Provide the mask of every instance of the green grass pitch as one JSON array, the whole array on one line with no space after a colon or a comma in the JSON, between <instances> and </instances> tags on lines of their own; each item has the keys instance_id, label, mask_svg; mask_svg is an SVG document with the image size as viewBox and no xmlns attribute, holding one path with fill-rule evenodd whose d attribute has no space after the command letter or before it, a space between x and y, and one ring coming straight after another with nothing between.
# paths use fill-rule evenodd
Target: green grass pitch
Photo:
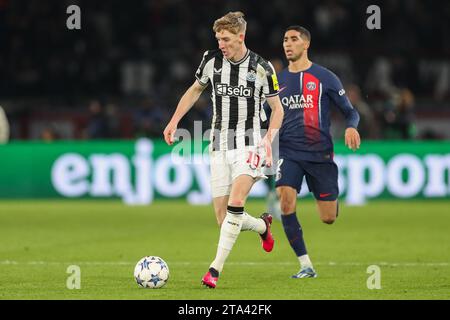
<instances>
[{"instance_id":1,"label":"green grass pitch","mask_svg":"<svg viewBox=\"0 0 450 320\"><path fill-rule=\"evenodd\" d=\"M128 207L117 201L29 201L0 201L0 299L241 299L450 299L450 206L448 201L376 201L362 207L341 206L340 215L334 225L325 225L319 220L313 201L299 201L298 212L303 227L308 250L319 276L315 279L290 279L290 275L298 271L297 261L285 237L280 221L274 220L275 247L273 253L265 253L261 248L258 235L251 232L241 233L220 277L217 290L206 289L200 285L200 280L214 257L219 233L211 206L191 206L182 201L157 201L150 206ZM170 280L164 288L155 290L139 288L132 277L135 263L144 255L156 255L165 259L170 268ZM70 275L66 269L71 265L78 265L81 271L81 290L68 290L65 283ZM367 280L371 276L366 269L371 265L379 265L381 272L381 289L367 289ZM254 216L259 215L265 208L264 201L250 201L245 208Z\"/></svg>"}]
</instances>

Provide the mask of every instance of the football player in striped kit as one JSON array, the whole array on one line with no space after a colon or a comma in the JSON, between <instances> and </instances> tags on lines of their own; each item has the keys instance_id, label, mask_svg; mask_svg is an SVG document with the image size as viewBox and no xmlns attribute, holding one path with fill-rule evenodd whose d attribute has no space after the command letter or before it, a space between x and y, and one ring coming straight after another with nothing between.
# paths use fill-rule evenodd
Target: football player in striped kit
<instances>
[{"instance_id":1,"label":"football player in striped kit","mask_svg":"<svg viewBox=\"0 0 450 320\"><path fill-rule=\"evenodd\" d=\"M308 30L300 26L292 26L287 29L284 36L283 45L285 55L289 63L288 67L278 74L280 85L279 95L284 109L284 118L282 126L279 132L279 157L276 181L276 189L279 197L282 214L282 223L289 242L300 262L300 271L291 277L296 278L315 278L317 275L307 252L303 237L303 232L296 214L296 207L297 195L300 191L304 176L309 189L315 197L320 217L324 223L333 224L338 214L338 169L333 159L334 155L332 138L330 132L330 109L332 104L336 105L346 119L345 144L354 151L360 146L360 138L357 128L359 120L359 114L352 106L338 77L329 70L310 61L308 57L308 51L311 41L311 36Z\"/></svg>"},{"instance_id":2,"label":"football player in striped kit","mask_svg":"<svg viewBox=\"0 0 450 320\"><path fill-rule=\"evenodd\" d=\"M282 122L283 110L278 94L278 83L275 71L270 63L246 47L245 42L246 21L242 12L231 12L215 21L213 28L218 44L218 50L206 51L195 75L197 79L182 97L172 118L164 131L165 141L171 146L178 123L198 99L205 88L211 85L211 96L213 104L213 113L210 149L211 185L214 209L218 223L221 227L219 241L216 256L209 269L202 279L202 283L208 287L215 288L225 262L240 232L244 230L251 230L257 232L261 238L263 249L269 253L275 244L270 229L273 217L266 213L256 219L244 211L246 199L254 183L260 179L266 178L262 166L264 162L269 168L272 164L271 144ZM261 106L266 100L272 110L271 120L266 134L261 138L260 117Z\"/></svg>"}]
</instances>

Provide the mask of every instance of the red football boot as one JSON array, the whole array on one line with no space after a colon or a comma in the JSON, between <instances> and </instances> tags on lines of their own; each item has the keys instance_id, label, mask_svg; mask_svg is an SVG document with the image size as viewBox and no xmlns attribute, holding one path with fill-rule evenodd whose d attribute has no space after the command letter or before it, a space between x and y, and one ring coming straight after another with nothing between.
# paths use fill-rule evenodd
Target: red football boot
<instances>
[{"instance_id":1,"label":"red football boot","mask_svg":"<svg viewBox=\"0 0 450 320\"><path fill-rule=\"evenodd\" d=\"M208 272L203 276L201 283L209 288L215 289L214 288L216 287L218 279L218 273L215 269L211 268L210 268ZM217 274L217 277L213 277L212 273Z\"/></svg>"},{"instance_id":2,"label":"red football boot","mask_svg":"<svg viewBox=\"0 0 450 320\"><path fill-rule=\"evenodd\" d=\"M259 218L263 219L266 224L266 232L260 235L263 249L267 252L271 252L274 246L274 239L270 229L270 227L272 223L272 217L269 213L265 213Z\"/></svg>"}]
</instances>

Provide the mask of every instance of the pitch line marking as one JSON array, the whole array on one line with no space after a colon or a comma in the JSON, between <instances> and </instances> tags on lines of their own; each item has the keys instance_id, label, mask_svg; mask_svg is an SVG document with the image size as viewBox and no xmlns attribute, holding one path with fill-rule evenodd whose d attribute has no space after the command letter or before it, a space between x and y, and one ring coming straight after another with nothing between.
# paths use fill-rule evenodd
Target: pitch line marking
<instances>
[{"instance_id":1,"label":"pitch line marking","mask_svg":"<svg viewBox=\"0 0 450 320\"><path fill-rule=\"evenodd\" d=\"M450 267L450 262L335 262L332 261L328 262L315 262L314 265L331 266L360 266L375 265L391 267ZM136 264L128 261L81 261L77 262L69 261L71 262L48 261L25 261L1 260L0 265L40 265L44 266L49 265L84 265L93 266L97 265L102 266L102 265L107 266L109 265L114 266L131 266ZM227 265L247 265L251 266L266 265L269 263L273 265L298 265L298 262L254 262L244 261L242 262L227 262ZM170 265L206 265L210 262L195 262L169 261Z\"/></svg>"}]
</instances>

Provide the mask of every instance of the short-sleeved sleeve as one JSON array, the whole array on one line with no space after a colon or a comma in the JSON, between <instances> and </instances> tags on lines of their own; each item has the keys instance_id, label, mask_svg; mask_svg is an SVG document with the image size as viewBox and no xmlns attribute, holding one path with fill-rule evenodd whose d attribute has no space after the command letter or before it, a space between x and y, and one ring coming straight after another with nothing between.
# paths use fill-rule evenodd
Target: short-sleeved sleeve
<instances>
[{"instance_id":1,"label":"short-sleeved sleeve","mask_svg":"<svg viewBox=\"0 0 450 320\"><path fill-rule=\"evenodd\" d=\"M277 76L275 71L271 63L269 62L265 62L261 65L264 69L265 73L265 77L263 83L263 92L266 97L269 97L278 95L278 92L279 88Z\"/></svg>"},{"instance_id":2,"label":"short-sleeved sleeve","mask_svg":"<svg viewBox=\"0 0 450 320\"><path fill-rule=\"evenodd\" d=\"M203 58L195 74L195 76L199 83L204 86L207 86L209 82L209 78L207 64L209 60L209 51L206 51L203 56Z\"/></svg>"}]
</instances>

